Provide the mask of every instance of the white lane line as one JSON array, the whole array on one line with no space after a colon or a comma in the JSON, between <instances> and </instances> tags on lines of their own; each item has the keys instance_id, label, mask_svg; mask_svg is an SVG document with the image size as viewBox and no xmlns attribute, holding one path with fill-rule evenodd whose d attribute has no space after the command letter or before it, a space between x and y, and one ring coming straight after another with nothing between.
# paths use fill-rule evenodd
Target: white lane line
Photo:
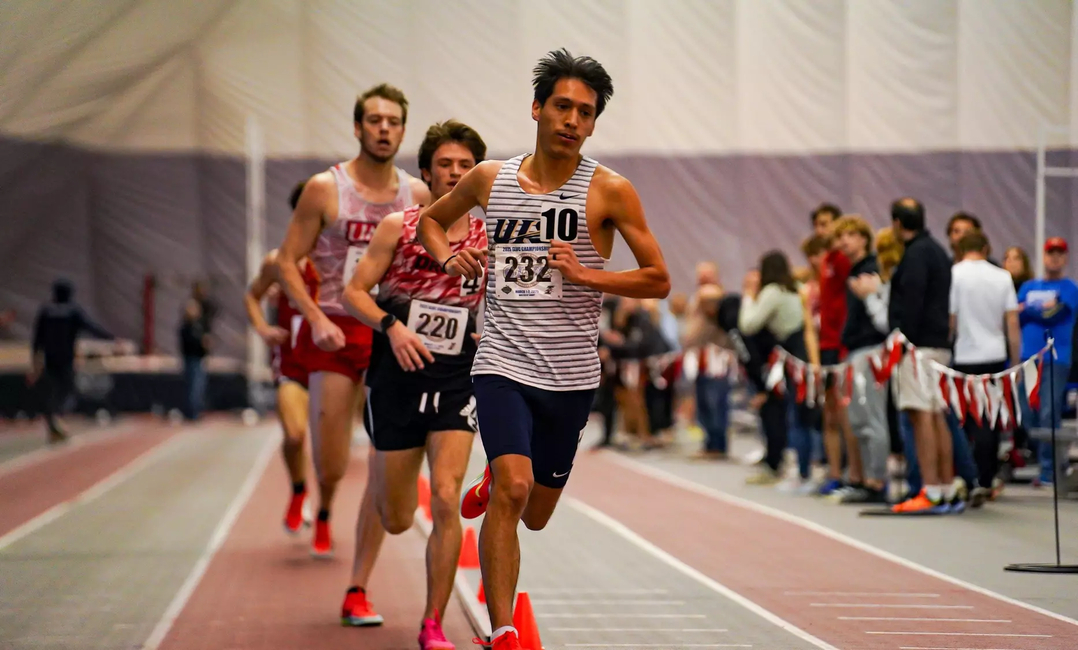
<instances>
[{"instance_id":1,"label":"white lane line","mask_svg":"<svg viewBox=\"0 0 1078 650\"><path fill-rule=\"evenodd\" d=\"M200 582L217 552L223 544L261 479L270 460L275 454L279 444L276 437L268 434L260 450L243 483L216 527L209 541L186 579L145 642L141 647L145 650L156 650L165 639L176 620L180 615Z\"/></svg>"},{"instance_id":2,"label":"white lane line","mask_svg":"<svg viewBox=\"0 0 1078 650\"><path fill-rule=\"evenodd\" d=\"M50 459L63 457L71 452L84 447L97 445L109 441L133 430L133 424L126 423L118 426L114 430L97 433L78 433L60 446L45 446L16 456L0 463L0 477L12 473L30 465Z\"/></svg>"},{"instance_id":3,"label":"white lane line","mask_svg":"<svg viewBox=\"0 0 1078 650\"><path fill-rule=\"evenodd\" d=\"M1001 637L1024 638L1052 638L1052 635L1024 634L1002 633L976 633L954 632L908 632L886 631L866 631L865 634L880 635L911 635L934 636L961 636L984 637Z\"/></svg>"},{"instance_id":4,"label":"white lane line","mask_svg":"<svg viewBox=\"0 0 1078 650\"><path fill-rule=\"evenodd\" d=\"M889 593L873 592L830 592L808 591L786 591L783 595L792 596L837 596L860 597L898 597L921 598L937 598L941 595L932 593L918 593L896 592Z\"/></svg>"},{"instance_id":5,"label":"white lane line","mask_svg":"<svg viewBox=\"0 0 1078 650\"><path fill-rule=\"evenodd\" d=\"M896 621L919 622L950 622L973 623L1011 623L1013 620L1005 619L971 619L949 618L937 618L925 617L921 618L913 617L865 617L841 616L837 620L860 621Z\"/></svg>"},{"instance_id":6,"label":"white lane line","mask_svg":"<svg viewBox=\"0 0 1078 650\"><path fill-rule=\"evenodd\" d=\"M863 603L811 603L811 607L857 608L874 608L909 609L973 609L973 606L957 605L934 605L912 604L885 604Z\"/></svg>"},{"instance_id":7,"label":"white lane line","mask_svg":"<svg viewBox=\"0 0 1078 650\"><path fill-rule=\"evenodd\" d=\"M726 629L717 628L711 629L675 628L561 628L555 627L548 629L552 632L645 632L653 633L658 632L693 633L724 633L730 631Z\"/></svg>"},{"instance_id":8,"label":"white lane line","mask_svg":"<svg viewBox=\"0 0 1078 650\"><path fill-rule=\"evenodd\" d=\"M556 599L531 599L532 605L619 605L682 606L686 604L685 601L667 600L578 600Z\"/></svg>"},{"instance_id":9,"label":"white lane line","mask_svg":"<svg viewBox=\"0 0 1078 650\"><path fill-rule=\"evenodd\" d=\"M79 506L92 502L154 463L167 454L172 453L182 439L179 435L169 440L159 443L101 480L75 496L52 507L0 537L0 550L37 531Z\"/></svg>"},{"instance_id":10,"label":"white lane line","mask_svg":"<svg viewBox=\"0 0 1078 650\"><path fill-rule=\"evenodd\" d=\"M603 589L581 588L530 588L526 591L533 595L540 594L547 594L551 595L558 594L581 595L589 594L602 595L664 595L669 592L664 589L637 589L633 588L625 589Z\"/></svg>"},{"instance_id":11,"label":"white lane line","mask_svg":"<svg viewBox=\"0 0 1078 650\"><path fill-rule=\"evenodd\" d=\"M706 618L706 615L698 614L646 614L624 613L548 613L541 615L543 619L561 618L562 619L598 619L621 618L644 619L701 619Z\"/></svg>"},{"instance_id":12,"label":"white lane line","mask_svg":"<svg viewBox=\"0 0 1078 650\"><path fill-rule=\"evenodd\" d=\"M764 619L822 650L839 650L833 646L786 621L777 615L725 586L659 548L636 533L617 520L575 498L563 496L563 500L571 507L608 528L637 547L660 560L669 566Z\"/></svg>"},{"instance_id":13,"label":"white lane line","mask_svg":"<svg viewBox=\"0 0 1078 650\"><path fill-rule=\"evenodd\" d=\"M1004 595L932 569L801 517L739 497L734 496L628 458L615 452L603 451L603 457L621 465L670 484L728 504L737 506L784 521L794 524L863 551L921 573L1009 604L1050 617L1069 624L1078 626L1078 620L1045 609Z\"/></svg>"}]
</instances>

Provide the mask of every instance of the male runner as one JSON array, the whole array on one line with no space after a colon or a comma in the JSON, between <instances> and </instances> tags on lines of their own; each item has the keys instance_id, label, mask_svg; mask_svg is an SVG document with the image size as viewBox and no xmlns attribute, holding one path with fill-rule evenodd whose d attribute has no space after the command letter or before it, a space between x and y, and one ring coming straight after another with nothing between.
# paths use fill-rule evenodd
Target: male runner
<instances>
[{"instance_id":1,"label":"male runner","mask_svg":"<svg viewBox=\"0 0 1078 650\"><path fill-rule=\"evenodd\" d=\"M393 165L395 157L404 135L408 101L399 89L384 83L368 90L356 100L353 126L361 148L358 156L308 179L277 257L283 287L304 318L296 346L309 372L310 418L313 456L320 486L320 502L312 550L314 557L330 556L333 548L329 520L335 489L347 470L357 394L370 359L371 329L346 313L341 303L343 290L382 218L415 203L429 203L429 191L424 184ZM297 262L308 256L319 278L317 302L308 293Z\"/></svg>"},{"instance_id":2,"label":"male runner","mask_svg":"<svg viewBox=\"0 0 1078 650\"><path fill-rule=\"evenodd\" d=\"M272 366L277 394L278 413L284 434L281 451L292 484L292 494L284 521L285 532L293 535L298 534L303 526L311 523L304 517L304 505L307 494L305 449L308 421L308 372L298 356L295 345L303 318L285 292L277 291L276 325L272 326L267 323L261 307L261 302L270 290L280 282L277 264L278 251L274 249L265 256L259 274L248 288L245 297L245 305L249 321L259 335L272 349ZM300 263L300 269L308 293L314 297L317 290L318 277L305 257ZM300 182L290 194L290 205L294 211L306 182Z\"/></svg>"},{"instance_id":3,"label":"male runner","mask_svg":"<svg viewBox=\"0 0 1078 650\"><path fill-rule=\"evenodd\" d=\"M380 223L345 295L345 308L375 331L365 423L376 451L368 490L376 496L363 502L365 509L378 512L360 513L353 580L342 608L342 622L347 625L379 624L382 620L369 606L364 589L385 531L397 535L411 528L418 501L417 481L425 451L430 465L433 530L427 545L427 601L419 639L421 650L454 649L441 630L440 619L451 596L462 540L458 503L476 429L474 399L470 375L475 349L476 316L484 294L481 280L447 276L416 239L420 207L415 205L404 212L391 215ZM419 168L435 200L449 192L467 171L485 158L486 147L477 131L452 119L430 127L419 150ZM452 224L447 234L453 251L487 247L486 225L481 218L468 215ZM378 284L378 304L369 294Z\"/></svg>"},{"instance_id":4,"label":"male runner","mask_svg":"<svg viewBox=\"0 0 1078 650\"><path fill-rule=\"evenodd\" d=\"M461 514L471 519L486 511L480 538L480 555L495 650L514 650L521 647L512 622L512 604L519 568L518 521L537 531L547 524L568 477L601 373L597 347L598 325L604 293L636 298L665 298L671 287L662 253L647 225L637 193L628 180L579 153L613 92L612 81L602 65L590 57L573 58L565 49L549 53L534 68L532 118L538 123L535 153L477 165L450 193L422 212L418 233L425 248L451 277L481 278L490 254L483 333L472 371L482 439L489 462L483 477L466 491ZM470 247L454 252L445 231L476 205L486 209L488 251ZM617 273L603 270L612 250L615 231L621 233L641 268Z\"/></svg>"}]
</instances>

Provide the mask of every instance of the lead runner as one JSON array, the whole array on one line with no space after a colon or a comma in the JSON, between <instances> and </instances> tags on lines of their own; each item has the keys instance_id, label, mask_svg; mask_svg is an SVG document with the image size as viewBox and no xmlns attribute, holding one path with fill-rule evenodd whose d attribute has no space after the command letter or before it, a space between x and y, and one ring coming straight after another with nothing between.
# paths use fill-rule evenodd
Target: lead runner
<instances>
[{"instance_id":1,"label":"lead runner","mask_svg":"<svg viewBox=\"0 0 1078 650\"><path fill-rule=\"evenodd\" d=\"M512 603L519 571L518 522L540 531L550 519L569 475L600 377L597 337L603 293L638 298L665 298L671 285L661 250L648 227L639 198L631 182L579 152L613 93L612 80L601 64L589 57L574 57L564 49L548 53L534 68L532 118L538 123L535 152L504 161L487 161L475 167L448 193L422 212L418 226L419 241L449 276L482 277L488 264L483 333L472 369L480 432L489 463L484 475L468 489L462 502L462 515L472 519L486 512L480 535L480 557L495 650L517 650L522 647L512 621ZM454 223L478 205L486 211L488 249L469 248L453 253L446 232ZM604 271L617 232L622 235L640 268L623 272Z\"/></svg>"}]
</instances>

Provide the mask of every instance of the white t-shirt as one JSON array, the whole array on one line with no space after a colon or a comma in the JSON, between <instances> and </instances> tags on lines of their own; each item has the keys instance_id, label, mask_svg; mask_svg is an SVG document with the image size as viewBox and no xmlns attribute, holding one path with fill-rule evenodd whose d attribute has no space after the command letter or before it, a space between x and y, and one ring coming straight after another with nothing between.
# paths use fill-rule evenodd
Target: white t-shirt
<instances>
[{"instance_id":1,"label":"white t-shirt","mask_svg":"<svg viewBox=\"0 0 1078 650\"><path fill-rule=\"evenodd\" d=\"M966 260L953 265L950 295L950 313L956 317L956 335L954 355L954 364L973 364L992 363L1007 360L1009 356L1005 328L1005 316L1008 311L1017 310L1016 294L1010 273L984 260Z\"/></svg>"}]
</instances>

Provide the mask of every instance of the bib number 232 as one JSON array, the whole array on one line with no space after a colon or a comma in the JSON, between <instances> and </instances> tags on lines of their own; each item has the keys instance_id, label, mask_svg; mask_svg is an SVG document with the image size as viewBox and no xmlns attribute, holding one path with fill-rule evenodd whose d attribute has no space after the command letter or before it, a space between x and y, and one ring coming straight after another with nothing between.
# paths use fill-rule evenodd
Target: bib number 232
<instances>
[{"instance_id":1,"label":"bib number 232","mask_svg":"<svg viewBox=\"0 0 1078 650\"><path fill-rule=\"evenodd\" d=\"M507 228L508 242L495 244L496 297L505 300L558 300L562 299L563 281L561 273L549 266L549 243L556 240L572 242L577 238L578 216L574 209L558 205L543 203L538 219L521 219L519 224L512 224L525 232Z\"/></svg>"}]
</instances>

